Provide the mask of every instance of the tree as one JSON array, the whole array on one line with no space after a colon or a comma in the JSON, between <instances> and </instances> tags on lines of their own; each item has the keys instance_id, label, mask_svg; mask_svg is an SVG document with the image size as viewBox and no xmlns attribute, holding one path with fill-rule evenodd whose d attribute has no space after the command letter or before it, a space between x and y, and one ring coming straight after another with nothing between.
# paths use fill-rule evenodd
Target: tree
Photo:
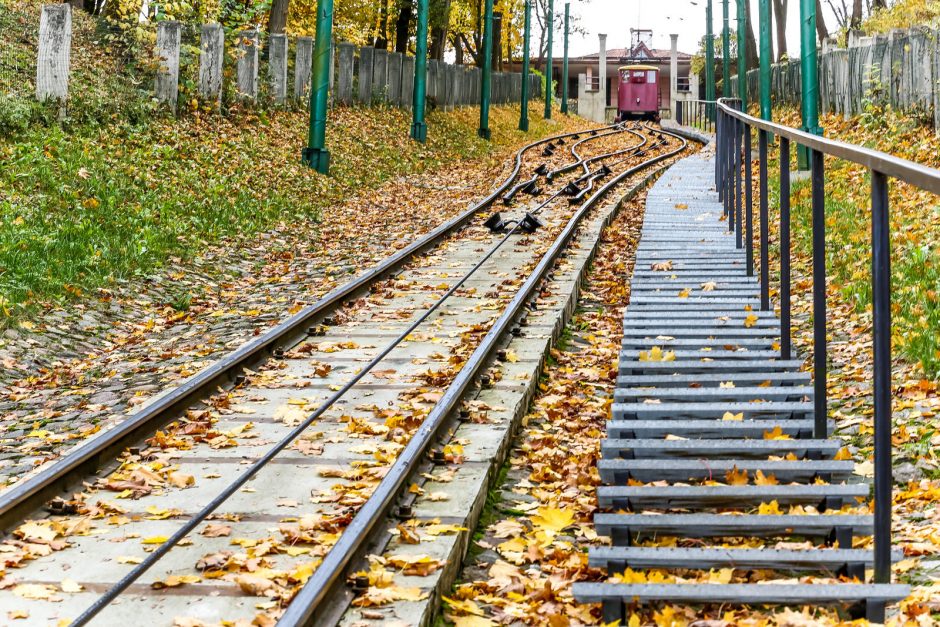
<instances>
[{"instance_id":1,"label":"tree","mask_svg":"<svg viewBox=\"0 0 940 627\"><path fill-rule=\"evenodd\" d=\"M289 9L289 0L273 0L269 14L268 25L268 32L271 34L278 34L283 33L286 27Z\"/></svg>"},{"instance_id":2,"label":"tree","mask_svg":"<svg viewBox=\"0 0 940 627\"><path fill-rule=\"evenodd\" d=\"M787 57L786 28L787 4L788 0L772 0L776 31L777 47L777 61L781 61Z\"/></svg>"},{"instance_id":3,"label":"tree","mask_svg":"<svg viewBox=\"0 0 940 627\"><path fill-rule=\"evenodd\" d=\"M754 21L752 18L750 2L745 2L747 30L746 31L746 41L747 69L753 69L759 67L759 55L754 30Z\"/></svg>"},{"instance_id":4,"label":"tree","mask_svg":"<svg viewBox=\"0 0 940 627\"><path fill-rule=\"evenodd\" d=\"M824 41L829 37L829 33L825 23L825 20L822 8L821 0L815 0L816 6L816 25L817 35L820 42Z\"/></svg>"}]
</instances>

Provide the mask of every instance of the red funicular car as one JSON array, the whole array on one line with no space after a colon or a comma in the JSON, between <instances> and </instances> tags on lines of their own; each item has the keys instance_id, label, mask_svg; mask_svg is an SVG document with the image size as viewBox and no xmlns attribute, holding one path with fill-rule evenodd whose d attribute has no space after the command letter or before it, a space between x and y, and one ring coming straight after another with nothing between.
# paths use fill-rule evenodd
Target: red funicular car
<instances>
[{"instance_id":1,"label":"red funicular car","mask_svg":"<svg viewBox=\"0 0 940 627\"><path fill-rule=\"evenodd\" d=\"M635 119L648 119L658 121L661 102L658 80L659 69L648 65L628 65L619 68L620 80L618 95L618 120Z\"/></svg>"}]
</instances>

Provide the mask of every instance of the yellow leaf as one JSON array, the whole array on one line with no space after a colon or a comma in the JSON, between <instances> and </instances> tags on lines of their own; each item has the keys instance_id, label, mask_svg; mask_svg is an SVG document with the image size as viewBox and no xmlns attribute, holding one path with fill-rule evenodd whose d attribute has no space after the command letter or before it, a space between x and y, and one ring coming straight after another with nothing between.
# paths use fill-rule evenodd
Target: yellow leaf
<instances>
[{"instance_id":1,"label":"yellow leaf","mask_svg":"<svg viewBox=\"0 0 940 627\"><path fill-rule=\"evenodd\" d=\"M701 289L705 292L714 291L717 287L717 283L713 281L709 281L701 284Z\"/></svg>"},{"instance_id":2,"label":"yellow leaf","mask_svg":"<svg viewBox=\"0 0 940 627\"><path fill-rule=\"evenodd\" d=\"M663 351L660 347L656 346L647 351L640 351L639 356L639 361L662 361L666 362L675 360L675 356L674 351Z\"/></svg>"},{"instance_id":3,"label":"yellow leaf","mask_svg":"<svg viewBox=\"0 0 940 627\"><path fill-rule=\"evenodd\" d=\"M853 459L851 454L846 447L842 447L837 453L834 457L835 460L849 460Z\"/></svg>"},{"instance_id":4,"label":"yellow leaf","mask_svg":"<svg viewBox=\"0 0 940 627\"><path fill-rule=\"evenodd\" d=\"M458 525L448 524L433 524L426 527L425 530L427 534L432 536L456 534L462 531L466 531L469 529Z\"/></svg>"},{"instance_id":5,"label":"yellow leaf","mask_svg":"<svg viewBox=\"0 0 940 627\"><path fill-rule=\"evenodd\" d=\"M728 584L731 580L734 570L733 568L726 568L722 569L709 571L708 580L711 583Z\"/></svg>"},{"instance_id":6,"label":"yellow leaf","mask_svg":"<svg viewBox=\"0 0 940 627\"><path fill-rule=\"evenodd\" d=\"M514 350L510 349L506 349L506 361L511 363L515 363L519 360L517 355Z\"/></svg>"},{"instance_id":7,"label":"yellow leaf","mask_svg":"<svg viewBox=\"0 0 940 627\"><path fill-rule=\"evenodd\" d=\"M678 295L679 298L686 298L690 295L691 291L690 288L685 288L679 292Z\"/></svg>"},{"instance_id":8,"label":"yellow leaf","mask_svg":"<svg viewBox=\"0 0 940 627\"><path fill-rule=\"evenodd\" d=\"M559 532L574 523L574 513L569 510L565 510L547 507L540 507L537 511L537 515L530 517L531 522L537 527L555 532Z\"/></svg>"},{"instance_id":9,"label":"yellow leaf","mask_svg":"<svg viewBox=\"0 0 940 627\"><path fill-rule=\"evenodd\" d=\"M754 481L756 485L777 485L778 482L773 474L770 474L765 476L762 471L758 469L755 474L755 479Z\"/></svg>"},{"instance_id":10,"label":"yellow leaf","mask_svg":"<svg viewBox=\"0 0 940 627\"><path fill-rule=\"evenodd\" d=\"M750 314L745 317L744 324L745 328L750 328L754 326L758 320L758 316L754 314Z\"/></svg>"},{"instance_id":11,"label":"yellow leaf","mask_svg":"<svg viewBox=\"0 0 940 627\"><path fill-rule=\"evenodd\" d=\"M75 593L83 591L83 586L71 579L63 579L60 583L60 587L63 592L71 593Z\"/></svg>"},{"instance_id":12,"label":"yellow leaf","mask_svg":"<svg viewBox=\"0 0 940 627\"><path fill-rule=\"evenodd\" d=\"M28 610L20 609L15 609L7 612L8 619L12 620L29 618L29 614Z\"/></svg>"},{"instance_id":13,"label":"yellow leaf","mask_svg":"<svg viewBox=\"0 0 940 627\"><path fill-rule=\"evenodd\" d=\"M741 412L736 414L731 412L725 412L721 420L728 421L743 421L743 412Z\"/></svg>"},{"instance_id":14,"label":"yellow leaf","mask_svg":"<svg viewBox=\"0 0 940 627\"><path fill-rule=\"evenodd\" d=\"M127 564L140 564L143 560L143 558L134 556L118 556L116 559L118 563Z\"/></svg>"},{"instance_id":15,"label":"yellow leaf","mask_svg":"<svg viewBox=\"0 0 940 627\"><path fill-rule=\"evenodd\" d=\"M874 467L871 461L866 460L866 461L860 463L856 463L854 469L854 474L861 476L868 477L872 477L874 474Z\"/></svg>"},{"instance_id":16,"label":"yellow leaf","mask_svg":"<svg viewBox=\"0 0 940 627\"><path fill-rule=\"evenodd\" d=\"M45 600L50 598L56 591L54 586L42 584L18 584L13 589L13 593L24 598L34 600Z\"/></svg>"},{"instance_id":17,"label":"yellow leaf","mask_svg":"<svg viewBox=\"0 0 940 627\"><path fill-rule=\"evenodd\" d=\"M727 471L725 475L725 479L728 485L748 485L748 473L744 470L738 470L735 465L731 470Z\"/></svg>"},{"instance_id":18,"label":"yellow leaf","mask_svg":"<svg viewBox=\"0 0 940 627\"><path fill-rule=\"evenodd\" d=\"M469 616L456 616L452 617L455 627L495 627L496 623L489 619L481 616L467 615Z\"/></svg>"},{"instance_id":19,"label":"yellow leaf","mask_svg":"<svg viewBox=\"0 0 940 627\"><path fill-rule=\"evenodd\" d=\"M30 521L25 523L16 529L15 534L26 542L32 542L47 543L53 541L58 536L58 532L52 528L51 523L42 523L34 521Z\"/></svg>"},{"instance_id":20,"label":"yellow leaf","mask_svg":"<svg viewBox=\"0 0 940 627\"><path fill-rule=\"evenodd\" d=\"M772 431L765 431L763 435L763 439L768 440L787 440L791 439L789 435L783 433L781 426L777 424Z\"/></svg>"},{"instance_id":21,"label":"yellow leaf","mask_svg":"<svg viewBox=\"0 0 940 627\"><path fill-rule=\"evenodd\" d=\"M735 388L735 385L733 381L729 381L727 382L721 382L719 386L721 388L729 389L731 388Z\"/></svg>"},{"instance_id":22,"label":"yellow leaf","mask_svg":"<svg viewBox=\"0 0 940 627\"><path fill-rule=\"evenodd\" d=\"M451 598L445 596L442 597L446 604L454 610L466 614L470 614L478 616L483 616L484 612L473 599L460 600Z\"/></svg>"},{"instance_id":23,"label":"yellow leaf","mask_svg":"<svg viewBox=\"0 0 940 627\"><path fill-rule=\"evenodd\" d=\"M757 512L761 515L781 515L782 513L776 500L774 500L769 503L761 503Z\"/></svg>"},{"instance_id":24,"label":"yellow leaf","mask_svg":"<svg viewBox=\"0 0 940 627\"><path fill-rule=\"evenodd\" d=\"M144 538L142 541L143 544L150 545L158 545L164 543L169 538L166 536L151 536L153 537Z\"/></svg>"}]
</instances>

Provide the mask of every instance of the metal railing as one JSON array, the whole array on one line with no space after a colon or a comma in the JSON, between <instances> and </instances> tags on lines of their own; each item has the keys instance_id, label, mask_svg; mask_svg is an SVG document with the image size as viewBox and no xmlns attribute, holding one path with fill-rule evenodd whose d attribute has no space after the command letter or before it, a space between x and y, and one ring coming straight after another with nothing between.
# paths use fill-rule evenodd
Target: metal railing
<instances>
[{"instance_id":1,"label":"metal railing","mask_svg":"<svg viewBox=\"0 0 940 627\"><path fill-rule=\"evenodd\" d=\"M768 212L768 145L770 136L777 136L780 159L780 285L781 329L780 358L786 360L792 358L790 287L790 142L808 149L810 159L813 285L813 366L815 415L814 438L828 438L826 380L827 372L825 230L825 155L865 166L871 173L873 337L874 465L874 583L889 583L891 578L891 517L892 497L891 320L890 249L888 180L894 178L929 192L940 194L940 171L881 152L826 138L749 116L740 111L740 99L721 99L718 103L716 171L716 187L730 226L734 230L737 248L747 245L747 273L753 276L751 134L756 129L758 133L759 186L758 193L760 228L760 308L765 311L770 310L768 250L769 235Z\"/></svg>"},{"instance_id":2,"label":"metal railing","mask_svg":"<svg viewBox=\"0 0 940 627\"><path fill-rule=\"evenodd\" d=\"M701 130L705 132L710 132L714 133L716 129L715 121L716 117L716 105L715 101L692 100L676 100L676 123L682 125L693 127Z\"/></svg>"}]
</instances>

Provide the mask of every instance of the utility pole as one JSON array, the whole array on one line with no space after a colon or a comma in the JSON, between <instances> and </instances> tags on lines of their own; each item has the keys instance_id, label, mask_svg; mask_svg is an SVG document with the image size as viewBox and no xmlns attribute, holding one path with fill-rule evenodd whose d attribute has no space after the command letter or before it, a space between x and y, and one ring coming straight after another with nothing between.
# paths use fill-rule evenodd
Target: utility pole
<instances>
[{"instance_id":1,"label":"utility pole","mask_svg":"<svg viewBox=\"0 0 940 627\"><path fill-rule=\"evenodd\" d=\"M759 29L760 47L759 60L760 114L762 119L770 121L772 116L771 93L771 57L772 53L770 33L771 23L771 13L770 0L759 0Z\"/></svg>"},{"instance_id":2,"label":"utility pole","mask_svg":"<svg viewBox=\"0 0 940 627\"><path fill-rule=\"evenodd\" d=\"M545 76L545 104L544 119L551 119L551 110L553 97L552 90L552 69L553 63L552 50L553 38L554 0L549 0L548 14L546 18L546 28L548 28L547 47L547 62Z\"/></svg>"},{"instance_id":3,"label":"utility pole","mask_svg":"<svg viewBox=\"0 0 940 627\"><path fill-rule=\"evenodd\" d=\"M741 110L747 112L747 47L746 43L747 23L745 2L748 0L737 0L737 48L738 82L738 95L741 101Z\"/></svg>"},{"instance_id":4,"label":"utility pole","mask_svg":"<svg viewBox=\"0 0 940 627\"><path fill-rule=\"evenodd\" d=\"M484 32L482 56L483 65L482 70L480 116L480 126L477 134L488 141L491 137L491 131L488 125L491 84L493 38L493 0L486 0L484 12Z\"/></svg>"},{"instance_id":5,"label":"utility pole","mask_svg":"<svg viewBox=\"0 0 940 627\"><path fill-rule=\"evenodd\" d=\"M565 2L564 32L564 51L562 77L562 90L561 113L568 116L568 70L569 56L568 52L569 46L569 29L570 7L570 2Z\"/></svg>"},{"instance_id":6,"label":"utility pole","mask_svg":"<svg viewBox=\"0 0 940 627\"><path fill-rule=\"evenodd\" d=\"M418 16L416 38L415 72L413 90L413 122L410 137L421 143L426 143L427 127L425 121L427 65L428 47L427 43L428 33L429 0L418 0Z\"/></svg>"},{"instance_id":7,"label":"utility pole","mask_svg":"<svg viewBox=\"0 0 940 627\"><path fill-rule=\"evenodd\" d=\"M528 110L529 92L530 63L531 3L533 0L525 0L524 31L523 56L522 82L521 91L521 111L519 125L519 130L526 132L529 130Z\"/></svg>"},{"instance_id":8,"label":"utility pole","mask_svg":"<svg viewBox=\"0 0 940 627\"><path fill-rule=\"evenodd\" d=\"M729 99L731 95L730 72L730 42L729 19L729 0L722 0L723 10L722 52L723 56L722 61L722 96Z\"/></svg>"},{"instance_id":9,"label":"utility pole","mask_svg":"<svg viewBox=\"0 0 940 627\"><path fill-rule=\"evenodd\" d=\"M330 52L332 36L333 0L318 0L317 9L316 39L314 51L312 88L310 92L310 117L308 139L308 145L302 151L302 162L322 174L329 174L329 153L325 146L325 142L330 76Z\"/></svg>"},{"instance_id":10,"label":"utility pole","mask_svg":"<svg viewBox=\"0 0 940 627\"><path fill-rule=\"evenodd\" d=\"M816 135L821 135L822 131L818 123L818 78L816 36L816 5L814 0L800 0L801 44L801 87L802 103L801 107L803 130ZM797 146L798 170L808 170L810 166L808 149L802 146Z\"/></svg>"},{"instance_id":11,"label":"utility pole","mask_svg":"<svg viewBox=\"0 0 940 627\"><path fill-rule=\"evenodd\" d=\"M706 56L705 79L705 95L706 101L715 101L715 95L714 52L712 5L713 0L707 0L706 7L706 41L705 52ZM706 105L706 114L709 119L713 118L714 114L714 109L713 105Z\"/></svg>"}]
</instances>

